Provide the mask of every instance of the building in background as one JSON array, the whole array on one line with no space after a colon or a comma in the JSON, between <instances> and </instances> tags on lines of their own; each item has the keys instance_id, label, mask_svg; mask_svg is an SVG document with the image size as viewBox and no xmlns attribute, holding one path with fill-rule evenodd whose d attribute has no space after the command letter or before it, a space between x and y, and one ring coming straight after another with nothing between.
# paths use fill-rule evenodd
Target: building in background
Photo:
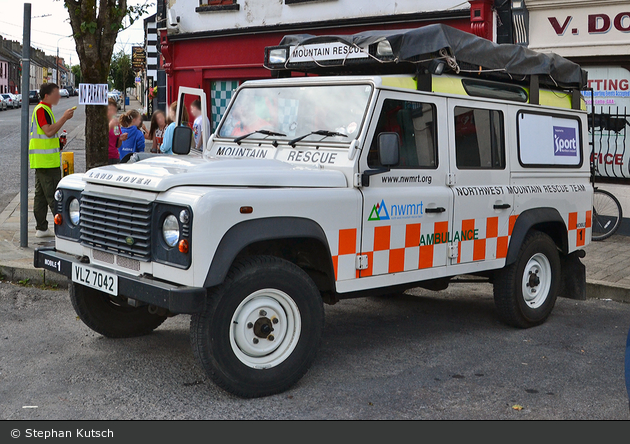
<instances>
[{"instance_id":1,"label":"building in background","mask_svg":"<svg viewBox=\"0 0 630 444\"><path fill-rule=\"evenodd\" d=\"M525 4L529 17L529 48L539 51L549 51L557 53L578 63L588 72L589 86L593 88L593 98L587 90L585 96L587 103L595 105L595 143L593 157L597 173L603 177L630 179L630 134L628 134L630 117L630 2L607 0L592 1L578 0L526 0Z\"/></svg>"},{"instance_id":2,"label":"building in background","mask_svg":"<svg viewBox=\"0 0 630 444\"><path fill-rule=\"evenodd\" d=\"M7 85L10 93L19 94L21 90L21 45L17 42L5 39L0 35L0 56L8 62L8 81Z\"/></svg>"},{"instance_id":3,"label":"building in background","mask_svg":"<svg viewBox=\"0 0 630 444\"><path fill-rule=\"evenodd\" d=\"M437 2L433 0L399 0L395 2L367 2L363 0L244 0L158 0L158 27L160 34L160 49L167 79L165 93L168 102L175 100L178 88L184 86L204 89L209 101L208 107L213 128L218 124L235 89L245 80L269 78L270 74L263 66L265 47L278 44L284 35L293 33L328 34L350 34L373 29L401 29L418 27L433 23L442 23L499 42L514 42L513 22L511 2L504 0L471 0L467 2L452 0Z\"/></svg>"},{"instance_id":4,"label":"building in background","mask_svg":"<svg viewBox=\"0 0 630 444\"><path fill-rule=\"evenodd\" d=\"M0 54L0 93L4 93L11 92L8 85L8 81L9 61L4 58Z\"/></svg>"}]
</instances>

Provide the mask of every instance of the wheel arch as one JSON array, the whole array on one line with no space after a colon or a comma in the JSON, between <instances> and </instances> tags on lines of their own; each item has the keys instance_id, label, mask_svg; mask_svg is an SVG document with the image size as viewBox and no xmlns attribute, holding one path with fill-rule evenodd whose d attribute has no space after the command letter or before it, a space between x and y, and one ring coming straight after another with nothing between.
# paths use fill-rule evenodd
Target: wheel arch
<instances>
[{"instance_id":1,"label":"wheel arch","mask_svg":"<svg viewBox=\"0 0 630 444\"><path fill-rule=\"evenodd\" d=\"M506 259L506 266L516 262L521 247L528 233L532 230L540 231L549 235L552 239L560 251L564 254L568 254L568 237L567 228L564 220L557 209L549 207L541 207L527 210L520 214L516 220L509 243Z\"/></svg>"},{"instance_id":2,"label":"wheel arch","mask_svg":"<svg viewBox=\"0 0 630 444\"><path fill-rule=\"evenodd\" d=\"M233 263L240 257L255 255L272 255L288 260L303 268L315 282L320 291L335 291L335 283L333 263L327 238L321 226L316 222L310 219L294 217L272 217L249 220L241 222L230 228L224 235L217 248L208 271L204 285L207 288L221 284L224 280Z\"/></svg>"}]
</instances>

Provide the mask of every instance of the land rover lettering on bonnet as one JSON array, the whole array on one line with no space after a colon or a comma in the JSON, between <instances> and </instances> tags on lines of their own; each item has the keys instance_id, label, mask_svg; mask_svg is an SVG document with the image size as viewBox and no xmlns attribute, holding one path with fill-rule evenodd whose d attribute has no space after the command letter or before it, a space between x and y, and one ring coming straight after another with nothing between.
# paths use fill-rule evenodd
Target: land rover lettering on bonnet
<instances>
[{"instance_id":1,"label":"land rover lettering on bonnet","mask_svg":"<svg viewBox=\"0 0 630 444\"><path fill-rule=\"evenodd\" d=\"M244 82L237 90L213 134L205 127L201 152L190 149L185 125L172 157L139 152L123 162L62 178L56 196L55 247L35 251L36 265L69 277L71 301L80 319L94 331L113 339L147 334L160 326L170 315L191 314L190 335L194 354L209 377L224 389L241 397L267 396L287 390L305 374L315 359L324 324L324 305L359 296L387 294L415 287L444 290L454 276L467 275L492 283L497 318L509 325L523 329L554 320L552 313L557 297L585 299L584 247L591 241L592 188L587 157L587 117L580 92L587 84L586 73L574 63L552 53L536 53L518 45L499 45L439 24L416 29L333 36L288 35L264 52L271 79ZM177 103L183 104L189 96L201 101L202 115L208 115L204 90L181 87Z\"/></svg>"}]
</instances>

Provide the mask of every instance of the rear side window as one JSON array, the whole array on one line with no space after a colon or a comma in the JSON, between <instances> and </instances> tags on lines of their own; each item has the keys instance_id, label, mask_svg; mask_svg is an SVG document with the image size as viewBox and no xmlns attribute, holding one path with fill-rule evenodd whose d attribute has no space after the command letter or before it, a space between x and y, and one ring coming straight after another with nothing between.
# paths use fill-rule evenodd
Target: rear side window
<instances>
[{"instance_id":1,"label":"rear side window","mask_svg":"<svg viewBox=\"0 0 630 444\"><path fill-rule=\"evenodd\" d=\"M456 164L458 169L505 169L505 146L503 124L503 115L502 111L463 107L455 107L455 132Z\"/></svg>"},{"instance_id":2,"label":"rear side window","mask_svg":"<svg viewBox=\"0 0 630 444\"><path fill-rule=\"evenodd\" d=\"M524 112L520 111L517 115L518 138L519 144L519 160L522 166L529 167L547 167L554 166L579 168L582 164L583 155L580 119L566 116Z\"/></svg>"}]
</instances>

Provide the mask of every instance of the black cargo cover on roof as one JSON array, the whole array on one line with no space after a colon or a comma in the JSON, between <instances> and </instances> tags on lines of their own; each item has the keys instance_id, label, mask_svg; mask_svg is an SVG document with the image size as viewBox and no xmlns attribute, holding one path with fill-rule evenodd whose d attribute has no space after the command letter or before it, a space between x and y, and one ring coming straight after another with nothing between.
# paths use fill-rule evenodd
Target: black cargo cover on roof
<instances>
[{"instance_id":1,"label":"black cargo cover on roof","mask_svg":"<svg viewBox=\"0 0 630 444\"><path fill-rule=\"evenodd\" d=\"M407 64L438 57L440 50L446 49L462 72L486 70L481 74L485 77L507 76L513 80L528 81L530 76L537 75L541 84L566 89L584 89L587 83L587 73L576 64L554 53L540 53L515 44L497 44L488 40L443 24L434 24L415 29L378 31L367 31L351 35L339 35L315 36L306 34L288 35L283 38L279 46L294 46L338 41L357 46L367 51L370 46L384 40L389 41L394 55L392 63Z\"/></svg>"}]
</instances>

